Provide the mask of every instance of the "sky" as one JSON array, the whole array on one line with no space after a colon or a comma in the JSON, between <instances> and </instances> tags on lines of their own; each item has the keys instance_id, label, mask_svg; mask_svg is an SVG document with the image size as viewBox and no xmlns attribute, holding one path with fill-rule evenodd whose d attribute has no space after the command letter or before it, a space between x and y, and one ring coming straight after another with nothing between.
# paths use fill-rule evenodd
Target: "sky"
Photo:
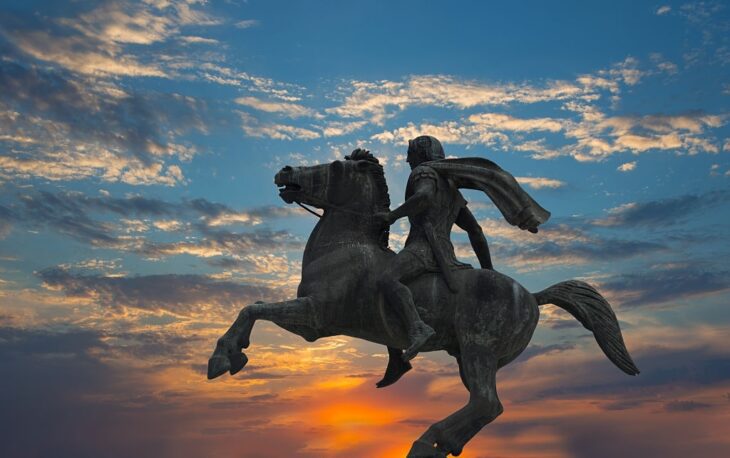
<instances>
[{"instance_id":1,"label":"sky","mask_svg":"<svg viewBox=\"0 0 730 458\"><path fill-rule=\"evenodd\" d=\"M402 202L408 173L405 155L408 139L424 134L439 137L449 157L486 157L510 172L553 217L534 235L510 226L482 193L464 192L489 241L495 268L535 291L574 277L595 285L612 304L641 375L628 377L607 361L589 333L564 311L545 305L533 341L519 359L499 372L498 388L505 412L467 444L463 457L725 457L730 449L730 230L730 6L721 2L514 2L198 0L93 1L4 0L0 9L0 404L0 455L18 457L218 456L223 457L401 457L428 426L461 407L468 400L454 361L443 352L419 354L410 373L391 388L375 389L388 359L384 347L340 335L310 343L267 322L255 325L247 368L239 374L206 381L206 363L217 339L247 303L295 298L303 248L316 218L280 200L272 177L282 167L332 162L360 147L370 149L384 166L393 208ZM463 231L452 234L459 259L477 264ZM390 248L401 249L409 226L401 219L391 230Z\"/></svg>"}]
</instances>

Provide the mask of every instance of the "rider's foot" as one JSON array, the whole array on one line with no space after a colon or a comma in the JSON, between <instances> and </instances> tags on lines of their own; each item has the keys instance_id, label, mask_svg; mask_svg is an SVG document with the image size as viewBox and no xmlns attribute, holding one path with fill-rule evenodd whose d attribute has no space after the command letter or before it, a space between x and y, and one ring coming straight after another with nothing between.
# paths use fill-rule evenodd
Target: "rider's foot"
<instances>
[{"instance_id":1,"label":"rider's foot","mask_svg":"<svg viewBox=\"0 0 730 458\"><path fill-rule=\"evenodd\" d=\"M448 454L431 444L420 439L415 441L408 454L406 458L446 458Z\"/></svg>"},{"instance_id":2,"label":"rider's foot","mask_svg":"<svg viewBox=\"0 0 730 458\"><path fill-rule=\"evenodd\" d=\"M415 322L412 329L409 333L409 337L411 344L409 347L404 353L402 357L403 361L409 361L415 357L423 345L435 332L432 328L423 321L420 320Z\"/></svg>"},{"instance_id":3,"label":"rider's foot","mask_svg":"<svg viewBox=\"0 0 730 458\"><path fill-rule=\"evenodd\" d=\"M397 381L407 372L413 368L410 363L402 359L402 350L390 347L388 347L389 359L385 374L384 373L383 379L376 383L376 388L383 388L393 384Z\"/></svg>"}]
</instances>

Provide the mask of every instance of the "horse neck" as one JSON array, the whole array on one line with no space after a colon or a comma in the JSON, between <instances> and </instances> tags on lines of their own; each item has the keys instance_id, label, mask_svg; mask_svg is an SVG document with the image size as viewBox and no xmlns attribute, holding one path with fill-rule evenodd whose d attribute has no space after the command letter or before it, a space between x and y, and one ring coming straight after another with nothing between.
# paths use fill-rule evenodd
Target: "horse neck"
<instances>
[{"instance_id":1,"label":"horse neck","mask_svg":"<svg viewBox=\"0 0 730 458\"><path fill-rule=\"evenodd\" d=\"M367 213L357 214L356 210L331 208L326 210L309 237L304 253L303 262L303 268L312 261L337 249L349 246L364 245L378 246L380 244L381 230L373 226Z\"/></svg>"}]
</instances>

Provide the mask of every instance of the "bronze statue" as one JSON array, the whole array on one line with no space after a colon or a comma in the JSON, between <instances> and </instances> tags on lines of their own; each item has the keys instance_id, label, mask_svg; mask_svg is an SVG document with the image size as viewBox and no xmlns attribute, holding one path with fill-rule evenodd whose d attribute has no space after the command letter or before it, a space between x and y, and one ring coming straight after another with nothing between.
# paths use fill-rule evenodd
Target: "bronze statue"
<instances>
[{"instance_id":1,"label":"bronze statue","mask_svg":"<svg viewBox=\"0 0 730 458\"><path fill-rule=\"evenodd\" d=\"M409 161L413 167L405 204L390 214L390 201L382 167L368 151L357 149L343 161L308 167L285 167L274 177L283 201L322 208L323 213L306 244L297 298L277 303L256 303L243 308L230 328L219 340L207 367L210 380L227 372L235 375L248 362L241 350L248 347L250 334L256 320L267 320L311 342L326 336L347 335L386 345L391 359L381 386L392 383L410 367L406 357L419 351L445 350L456 358L463 383L471 395L466 406L428 428L412 447L407 457L445 457L449 454L458 455L473 436L503 412L495 385L497 370L515 359L527 346L538 323L539 305L552 303L568 311L592 332L607 357L629 376L639 372L626 349L617 320L609 304L592 286L577 280L562 282L532 295L516 281L492 269L485 238L465 206L458 188L478 189L487 193L510 223L532 232L550 216L520 188L512 176L492 162L481 158L443 159L435 140L421 140L409 146ZM483 269L473 269L456 261L449 236L453 223L466 226ZM400 216L409 216L412 227L403 257L388 249L388 224ZM399 296L406 300L392 306L384 299ZM420 201L419 192L429 196L428 206ZM394 276L386 279L380 272L389 272ZM402 286L408 286L408 295L404 295ZM412 259L417 268L407 265Z\"/></svg>"}]
</instances>

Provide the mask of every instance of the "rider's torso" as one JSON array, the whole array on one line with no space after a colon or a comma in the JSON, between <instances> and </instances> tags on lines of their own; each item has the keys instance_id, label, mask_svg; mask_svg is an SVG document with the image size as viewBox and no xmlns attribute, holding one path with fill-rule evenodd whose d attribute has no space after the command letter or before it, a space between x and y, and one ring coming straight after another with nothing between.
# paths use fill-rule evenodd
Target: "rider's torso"
<instances>
[{"instance_id":1,"label":"rider's torso","mask_svg":"<svg viewBox=\"0 0 730 458\"><path fill-rule=\"evenodd\" d=\"M456 266L464 264L457 261L450 238L452 228L461 210L467 203L455 185L449 180L439 175L435 170L425 166L419 166L411 172L406 189L406 200L413 194L415 182L422 179L433 179L435 183L435 192L429 201L430 205L425 211L409 218L411 228L405 244L405 250L422 252L429 264L433 263L433 256L426 232L430 227L436 240L449 263Z\"/></svg>"}]
</instances>

